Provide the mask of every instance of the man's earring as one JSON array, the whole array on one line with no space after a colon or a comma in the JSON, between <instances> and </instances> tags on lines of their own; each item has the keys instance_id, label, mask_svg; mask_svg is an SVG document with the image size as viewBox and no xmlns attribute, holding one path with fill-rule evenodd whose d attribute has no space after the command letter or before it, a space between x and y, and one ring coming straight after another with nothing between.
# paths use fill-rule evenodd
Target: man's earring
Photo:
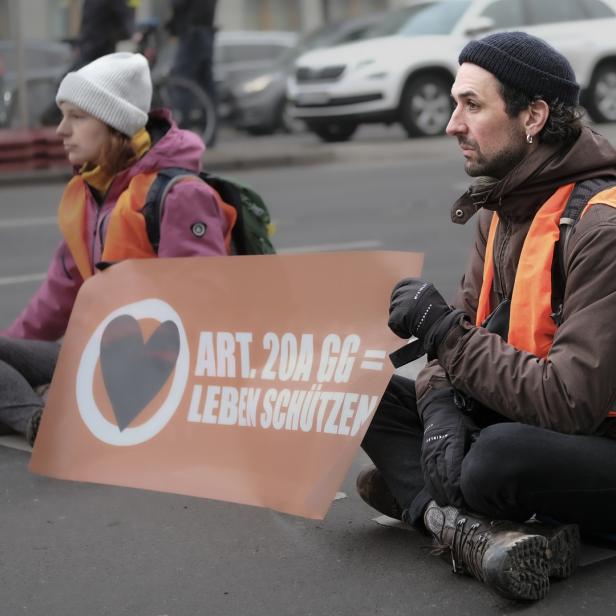
<instances>
[{"instance_id":1,"label":"man's earring","mask_svg":"<svg viewBox=\"0 0 616 616\"><path fill-rule=\"evenodd\" d=\"M527 134L526 137L526 141L528 144L532 144L533 142L533 136L531 134Z\"/></svg>"}]
</instances>

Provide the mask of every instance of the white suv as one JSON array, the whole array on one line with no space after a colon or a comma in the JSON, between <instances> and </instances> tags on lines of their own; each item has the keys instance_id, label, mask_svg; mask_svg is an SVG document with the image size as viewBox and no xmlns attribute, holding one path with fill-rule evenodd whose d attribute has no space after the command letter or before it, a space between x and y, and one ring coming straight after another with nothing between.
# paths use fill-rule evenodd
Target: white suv
<instances>
[{"instance_id":1,"label":"white suv","mask_svg":"<svg viewBox=\"0 0 616 616\"><path fill-rule=\"evenodd\" d=\"M614 0L427 0L413 5L416 10L400 23L396 34L358 42L331 49L316 50L298 57L295 73L288 81L288 97L293 102L295 116L305 121L308 127L324 141L344 141L349 139L361 123L376 122L387 123L400 122L410 136L427 136L443 134L451 113L450 89L458 66L457 58L462 48L469 40L497 30L522 30L546 40L570 60L582 89L581 102L596 122L616 121L616 5Z\"/></svg>"}]
</instances>

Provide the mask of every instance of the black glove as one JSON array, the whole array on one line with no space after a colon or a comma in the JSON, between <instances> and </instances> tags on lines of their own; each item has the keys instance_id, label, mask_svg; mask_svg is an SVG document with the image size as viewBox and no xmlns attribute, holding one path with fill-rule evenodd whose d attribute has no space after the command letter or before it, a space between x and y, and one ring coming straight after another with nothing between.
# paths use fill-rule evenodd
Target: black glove
<instances>
[{"instance_id":1,"label":"black glove","mask_svg":"<svg viewBox=\"0 0 616 616\"><path fill-rule=\"evenodd\" d=\"M431 391L419 401L418 408L424 427L421 461L426 489L440 506L451 505L462 508L464 502L460 487L460 480L462 461L478 434L479 429L470 418L455 402L453 388L445 388Z\"/></svg>"},{"instance_id":2,"label":"black glove","mask_svg":"<svg viewBox=\"0 0 616 616\"><path fill-rule=\"evenodd\" d=\"M452 309L432 284L417 278L408 278L400 281L393 289L390 304L388 325L393 332L400 337L407 339L414 336L420 340L424 349L428 354L428 358L432 359L439 345L453 325L464 315L464 311Z\"/></svg>"}]
</instances>

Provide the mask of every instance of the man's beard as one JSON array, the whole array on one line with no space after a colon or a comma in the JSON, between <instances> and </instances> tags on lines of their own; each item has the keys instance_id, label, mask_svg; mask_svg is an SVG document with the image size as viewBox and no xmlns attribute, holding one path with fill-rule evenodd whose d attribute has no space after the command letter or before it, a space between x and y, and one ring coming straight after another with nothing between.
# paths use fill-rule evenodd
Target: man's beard
<instances>
[{"instance_id":1,"label":"man's beard","mask_svg":"<svg viewBox=\"0 0 616 616\"><path fill-rule=\"evenodd\" d=\"M487 176L498 179L503 179L528 153L528 146L524 135L517 135L512 132L510 143L507 148L500 151L490 160L486 160L478 149L474 149L478 155L478 159L474 162L467 161L465 165L465 171L470 177ZM476 147L473 143L463 141L463 143Z\"/></svg>"}]
</instances>

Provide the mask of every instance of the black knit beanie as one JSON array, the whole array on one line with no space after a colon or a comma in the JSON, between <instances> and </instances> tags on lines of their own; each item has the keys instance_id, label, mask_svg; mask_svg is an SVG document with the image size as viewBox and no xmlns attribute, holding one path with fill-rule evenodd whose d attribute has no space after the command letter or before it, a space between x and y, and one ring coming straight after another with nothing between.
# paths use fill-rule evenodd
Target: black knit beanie
<instances>
[{"instance_id":1,"label":"black knit beanie","mask_svg":"<svg viewBox=\"0 0 616 616\"><path fill-rule=\"evenodd\" d=\"M464 47L459 56L459 63L469 62L478 65L491 73L503 83L513 87L532 97L540 97L548 103L558 100L571 108L578 104L580 89L571 65L564 56L543 40L523 32L512 31L493 34L470 42Z\"/></svg>"}]
</instances>

